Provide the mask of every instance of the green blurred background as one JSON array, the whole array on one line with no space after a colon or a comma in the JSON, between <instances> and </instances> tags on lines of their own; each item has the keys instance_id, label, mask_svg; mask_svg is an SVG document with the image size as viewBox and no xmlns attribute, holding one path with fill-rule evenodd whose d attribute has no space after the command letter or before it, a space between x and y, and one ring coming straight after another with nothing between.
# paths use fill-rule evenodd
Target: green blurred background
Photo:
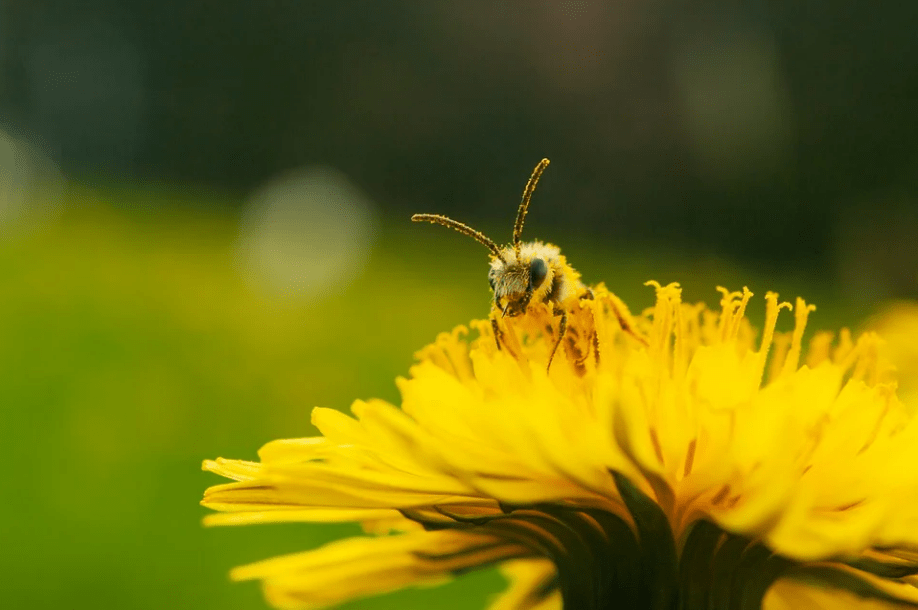
<instances>
[{"instance_id":1,"label":"green blurred background","mask_svg":"<svg viewBox=\"0 0 918 610\"><path fill-rule=\"evenodd\" d=\"M886 298L916 296L918 217L918 70L915 61L918 4L887 1L872 4L823 0L767 3L587 2L404 2L381 3L9 1L0 3L0 449L8 466L0 512L0 606L11 608L264 608L257 585L228 583L229 567L277 554L311 548L357 528L286 525L203 529L200 493L220 479L200 471L200 460L218 456L254 459L258 446L274 438L314 435L308 412L317 405L346 409L353 399L377 396L397 402L394 378L406 374L414 352L442 331L488 313L485 249L446 229L407 222L411 212L448 213L503 241L508 238L519 195L532 167L543 155L553 159L534 198L526 234L557 242L589 283L604 281L637 311L653 301L644 280L680 281L687 299L717 303L716 285L803 296L819 305L812 327L858 325ZM503 585L500 576L489 570L438 589L404 592L350 604L349 608L478 608Z\"/></svg>"}]
</instances>

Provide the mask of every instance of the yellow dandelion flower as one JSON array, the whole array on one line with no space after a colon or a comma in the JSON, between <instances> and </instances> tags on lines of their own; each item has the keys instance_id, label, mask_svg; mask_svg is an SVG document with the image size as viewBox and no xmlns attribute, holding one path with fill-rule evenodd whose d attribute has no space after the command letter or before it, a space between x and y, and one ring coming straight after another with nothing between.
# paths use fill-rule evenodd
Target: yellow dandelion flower
<instances>
[{"instance_id":1,"label":"yellow dandelion flower","mask_svg":"<svg viewBox=\"0 0 918 610\"><path fill-rule=\"evenodd\" d=\"M798 299L793 308L795 329L786 335L774 331L780 310L792 308L769 292L760 338L744 314L752 293L723 291L719 312L682 302L679 286L655 284L656 305L636 316L601 285L568 312L568 330L550 368L545 367L557 335L548 306L533 303L526 315L506 319L500 350L487 321L473 323L477 339L461 326L421 351L408 379L399 379L401 407L377 400L355 402L351 415L316 407L312 420L323 436L270 442L259 451L260 462L220 459L204 462L204 468L236 481L208 488L202 504L222 512L207 517L208 525L289 521L363 523L368 535L235 569L233 579L261 579L268 601L279 608L318 608L403 587L431 584L482 566L499 565L512 583L491 610L645 608L697 610L715 608L766 609L918 606L918 425L897 398L891 369L880 355L876 335L816 334L805 351L801 341L811 306ZM622 332L621 316L635 334Z\"/></svg>"},{"instance_id":2,"label":"yellow dandelion flower","mask_svg":"<svg viewBox=\"0 0 918 610\"><path fill-rule=\"evenodd\" d=\"M882 356L889 360L896 368L898 384L897 394L904 403L911 406L913 411L918 402L918 341L915 340L918 335L918 302L901 300L887 303L869 323L869 328L877 332L883 339L880 347Z\"/></svg>"}]
</instances>

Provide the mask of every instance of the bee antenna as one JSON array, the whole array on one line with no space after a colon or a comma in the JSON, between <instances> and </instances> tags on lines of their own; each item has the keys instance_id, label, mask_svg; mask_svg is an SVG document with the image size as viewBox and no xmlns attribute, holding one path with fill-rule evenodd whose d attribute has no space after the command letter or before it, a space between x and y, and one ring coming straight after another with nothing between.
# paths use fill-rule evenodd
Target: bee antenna
<instances>
[{"instance_id":1,"label":"bee antenna","mask_svg":"<svg viewBox=\"0 0 918 610\"><path fill-rule=\"evenodd\" d=\"M419 222L429 222L435 224L439 224L453 229L476 240L487 247L497 258L506 263L497 245L490 239L482 233L462 223L441 215L435 214L414 214L411 218L412 221Z\"/></svg>"},{"instance_id":2,"label":"bee antenna","mask_svg":"<svg viewBox=\"0 0 918 610\"><path fill-rule=\"evenodd\" d=\"M514 227L513 238L513 245L518 258L520 254L520 239L525 219L531 198L541 175L550 162L548 158L543 158L534 169L531 176L526 185L522 197Z\"/></svg>"}]
</instances>

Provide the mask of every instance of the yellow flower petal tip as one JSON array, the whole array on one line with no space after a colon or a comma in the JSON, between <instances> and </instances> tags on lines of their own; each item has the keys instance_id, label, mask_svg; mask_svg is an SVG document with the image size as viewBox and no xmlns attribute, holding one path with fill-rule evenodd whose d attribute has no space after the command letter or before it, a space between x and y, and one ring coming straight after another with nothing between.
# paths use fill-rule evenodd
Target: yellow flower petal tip
<instances>
[{"instance_id":1,"label":"yellow flower petal tip","mask_svg":"<svg viewBox=\"0 0 918 610\"><path fill-rule=\"evenodd\" d=\"M878 334L815 333L807 344L803 337L814 307L798 298L793 306L766 292L764 320L757 331L745 314L754 293L720 288L720 308L683 303L680 285L651 282L656 303L638 316L601 284L566 311L566 331L555 353L559 321L549 307L534 303L523 315L503 318L499 328L485 319L443 334L421 351L409 377L399 380L401 406L375 400L355 402L351 416L318 407L312 417L323 436L270 442L259 453L260 461L205 460L204 469L234 480L206 491L204 504L220 512L205 519L209 526L286 521L362 523L369 535L235 569L234 580L261 579L269 602L280 608L321 608L407 586L429 585L477 567L499 565L512 583L492 610L567 608L836 608L839 600L860 600L871 608L918 605L918 426L897 395L895 375ZM792 310L794 329L787 334L774 331L782 310Z\"/></svg>"}]
</instances>

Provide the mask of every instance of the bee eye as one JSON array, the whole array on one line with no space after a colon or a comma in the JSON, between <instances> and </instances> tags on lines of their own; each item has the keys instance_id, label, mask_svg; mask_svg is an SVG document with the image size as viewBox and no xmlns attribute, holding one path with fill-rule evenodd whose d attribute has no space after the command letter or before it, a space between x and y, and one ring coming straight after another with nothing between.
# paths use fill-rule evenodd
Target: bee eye
<instances>
[{"instance_id":1,"label":"bee eye","mask_svg":"<svg viewBox=\"0 0 918 610\"><path fill-rule=\"evenodd\" d=\"M530 284L533 288L539 286L544 280L547 274L548 268L544 260L540 258L533 258L530 263Z\"/></svg>"}]
</instances>

